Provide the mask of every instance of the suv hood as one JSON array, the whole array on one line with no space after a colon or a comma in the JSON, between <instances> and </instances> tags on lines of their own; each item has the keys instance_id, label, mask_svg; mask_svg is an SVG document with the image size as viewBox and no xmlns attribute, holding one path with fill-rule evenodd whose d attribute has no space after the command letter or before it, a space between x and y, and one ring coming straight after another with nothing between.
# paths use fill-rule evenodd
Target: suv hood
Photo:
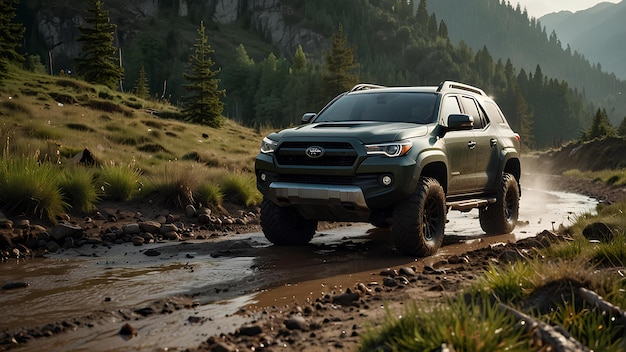
<instances>
[{"instance_id":1,"label":"suv hood","mask_svg":"<svg viewBox=\"0 0 626 352\"><path fill-rule=\"evenodd\" d=\"M427 134L430 125L419 125L411 123L397 122L357 121L349 121L345 122L323 122L304 125L284 130L269 137L273 139L278 138L296 138L300 139L310 137L314 139L323 138L356 138L366 144L373 143L388 142L423 136Z\"/></svg>"}]
</instances>

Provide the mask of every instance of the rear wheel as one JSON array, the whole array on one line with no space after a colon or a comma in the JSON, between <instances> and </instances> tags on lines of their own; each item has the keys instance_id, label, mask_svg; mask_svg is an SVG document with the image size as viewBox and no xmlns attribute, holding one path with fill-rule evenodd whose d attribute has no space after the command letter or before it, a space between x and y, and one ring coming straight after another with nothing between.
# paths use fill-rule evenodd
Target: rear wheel
<instances>
[{"instance_id":1,"label":"rear wheel","mask_svg":"<svg viewBox=\"0 0 626 352\"><path fill-rule=\"evenodd\" d=\"M264 198L261 205L260 217L262 229L266 238L272 243L276 245L305 245L309 243L313 237L317 227L317 221L303 218L295 208L281 207L269 200Z\"/></svg>"},{"instance_id":2,"label":"rear wheel","mask_svg":"<svg viewBox=\"0 0 626 352\"><path fill-rule=\"evenodd\" d=\"M428 256L436 253L443 241L446 216L445 194L437 179L421 177L415 191L411 197L398 203L394 208L393 216L392 233L397 250L405 255L416 256Z\"/></svg>"},{"instance_id":3,"label":"rear wheel","mask_svg":"<svg viewBox=\"0 0 626 352\"><path fill-rule=\"evenodd\" d=\"M487 206L479 210L479 218L481 227L488 235L504 234L512 232L516 225L519 214L519 189L518 182L512 174L504 173L502 176L502 182L500 187L496 196L496 202Z\"/></svg>"}]
</instances>

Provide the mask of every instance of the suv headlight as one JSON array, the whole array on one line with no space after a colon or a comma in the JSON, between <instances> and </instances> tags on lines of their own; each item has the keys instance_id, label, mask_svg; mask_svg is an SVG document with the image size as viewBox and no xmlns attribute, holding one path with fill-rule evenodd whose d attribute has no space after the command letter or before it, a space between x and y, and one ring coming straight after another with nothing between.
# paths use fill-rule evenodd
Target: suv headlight
<instances>
[{"instance_id":1,"label":"suv headlight","mask_svg":"<svg viewBox=\"0 0 626 352\"><path fill-rule=\"evenodd\" d=\"M405 155L412 147L412 142L409 140L403 141L388 143L365 145L366 151L368 155L385 155L388 157L396 157Z\"/></svg>"},{"instance_id":2,"label":"suv headlight","mask_svg":"<svg viewBox=\"0 0 626 352\"><path fill-rule=\"evenodd\" d=\"M274 152L278 144L278 142L272 140L266 137L262 139L262 141L260 149L260 152L265 154L272 153Z\"/></svg>"}]
</instances>

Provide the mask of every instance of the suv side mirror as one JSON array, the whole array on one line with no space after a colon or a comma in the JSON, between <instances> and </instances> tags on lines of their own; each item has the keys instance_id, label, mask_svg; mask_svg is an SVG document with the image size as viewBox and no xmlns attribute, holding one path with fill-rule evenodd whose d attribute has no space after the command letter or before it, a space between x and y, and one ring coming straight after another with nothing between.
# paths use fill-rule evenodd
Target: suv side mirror
<instances>
[{"instance_id":1,"label":"suv side mirror","mask_svg":"<svg viewBox=\"0 0 626 352\"><path fill-rule=\"evenodd\" d=\"M306 124L310 123L313 118L318 114L314 113L304 113L301 119L301 124Z\"/></svg>"},{"instance_id":2,"label":"suv side mirror","mask_svg":"<svg viewBox=\"0 0 626 352\"><path fill-rule=\"evenodd\" d=\"M473 129L474 124L474 120L472 116L464 114L450 114L447 121L448 130L469 130Z\"/></svg>"}]
</instances>

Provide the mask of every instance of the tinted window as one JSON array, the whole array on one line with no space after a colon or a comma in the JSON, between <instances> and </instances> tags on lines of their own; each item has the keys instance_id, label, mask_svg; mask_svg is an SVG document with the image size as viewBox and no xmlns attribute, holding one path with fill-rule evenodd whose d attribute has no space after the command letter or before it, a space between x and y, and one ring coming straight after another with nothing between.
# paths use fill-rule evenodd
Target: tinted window
<instances>
[{"instance_id":1,"label":"tinted window","mask_svg":"<svg viewBox=\"0 0 626 352\"><path fill-rule=\"evenodd\" d=\"M362 94L345 95L321 112L314 122L346 121L374 121L397 122L428 123L433 122L433 113L436 103L437 95L432 93L390 92L369 92Z\"/></svg>"},{"instance_id":2,"label":"tinted window","mask_svg":"<svg viewBox=\"0 0 626 352\"><path fill-rule=\"evenodd\" d=\"M474 119L474 129L483 129L486 125L484 120L478 109L478 108L474 99L467 97L462 97L462 103L466 114L471 115Z\"/></svg>"}]
</instances>

